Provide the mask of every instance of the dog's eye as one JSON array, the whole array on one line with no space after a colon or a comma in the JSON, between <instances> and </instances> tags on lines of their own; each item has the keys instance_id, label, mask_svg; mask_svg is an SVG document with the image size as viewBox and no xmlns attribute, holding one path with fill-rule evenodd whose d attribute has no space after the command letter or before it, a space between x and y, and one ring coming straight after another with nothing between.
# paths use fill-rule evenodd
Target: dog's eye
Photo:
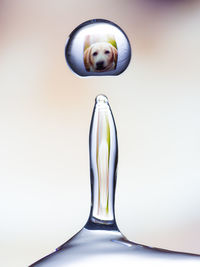
<instances>
[{"instance_id":1,"label":"dog's eye","mask_svg":"<svg viewBox=\"0 0 200 267\"><path fill-rule=\"evenodd\" d=\"M97 54L99 53L95 52L94 51L93 56L97 56Z\"/></svg>"},{"instance_id":2,"label":"dog's eye","mask_svg":"<svg viewBox=\"0 0 200 267\"><path fill-rule=\"evenodd\" d=\"M106 49L105 54L109 54L110 52L111 51L107 50Z\"/></svg>"}]
</instances>

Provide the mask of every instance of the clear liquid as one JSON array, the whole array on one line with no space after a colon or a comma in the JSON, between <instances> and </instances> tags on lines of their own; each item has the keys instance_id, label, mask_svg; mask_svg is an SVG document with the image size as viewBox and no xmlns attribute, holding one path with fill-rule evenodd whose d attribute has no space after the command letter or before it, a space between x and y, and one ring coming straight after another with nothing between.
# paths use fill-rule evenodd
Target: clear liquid
<instances>
[{"instance_id":1,"label":"clear liquid","mask_svg":"<svg viewBox=\"0 0 200 267\"><path fill-rule=\"evenodd\" d=\"M189 266L199 266L200 258L199 256L195 256L173 252L154 249L127 241L121 234L119 231L109 230L88 230L87 228L83 228L80 232L55 252L46 257L35 264L30 266L51 267L62 267L66 266L79 267L85 267L102 266L106 267L121 266L129 267L160 266L158 267L165 266Z\"/></svg>"},{"instance_id":2,"label":"clear liquid","mask_svg":"<svg viewBox=\"0 0 200 267\"><path fill-rule=\"evenodd\" d=\"M65 52L66 60L68 64L72 71L81 76L91 76L118 75L124 71L129 64L131 57L131 50L130 43L127 36L121 28L117 25L112 22L106 20L100 19L94 19L85 22L80 25L75 29L71 33L67 41Z\"/></svg>"},{"instance_id":3,"label":"clear liquid","mask_svg":"<svg viewBox=\"0 0 200 267\"><path fill-rule=\"evenodd\" d=\"M116 223L114 211L114 204L118 150L117 135L115 123L107 98L101 94L96 99L91 122L90 133L90 158L91 180L91 210L88 221L82 230L61 246L54 252L46 257L31 265L39 267L54 267L77 266L81 267L86 266L88 267L93 266L131 266L167 266L199 266L200 262L200 257L196 255L181 253L145 246L128 241L119 230Z\"/></svg>"}]
</instances>

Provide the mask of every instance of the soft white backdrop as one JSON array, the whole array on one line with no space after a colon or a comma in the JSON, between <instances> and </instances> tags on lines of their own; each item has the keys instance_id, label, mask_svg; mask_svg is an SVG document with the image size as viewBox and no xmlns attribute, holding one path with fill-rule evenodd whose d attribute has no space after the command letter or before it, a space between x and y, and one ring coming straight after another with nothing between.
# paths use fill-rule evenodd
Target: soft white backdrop
<instances>
[{"instance_id":1,"label":"soft white backdrop","mask_svg":"<svg viewBox=\"0 0 200 267\"><path fill-rule=\"evenodd\" d=\"M200 253L200 164L200 107L199 76L200 62L200 37L199 33L200 19L200 6L198 1L118 1L70 1L25 0L0 2L0 135L0 211L1 217L0 228L1 266L10 267L26 266L52 251L78 231L85 223L89 215L90 199L88 141L89 125L95 96L100 93L107 94L117 123L119 142L119 154L118 177L116 197L116 216L118 225L122 232L131 240L148 245L189 252ZM119 77L101 77L79 78L70 71L65 63L64 48L68 34L80 23L93 18L103 18L115 22L128 34L132 47L132 60L127 70Z\"/></svg>"}]
</instances>

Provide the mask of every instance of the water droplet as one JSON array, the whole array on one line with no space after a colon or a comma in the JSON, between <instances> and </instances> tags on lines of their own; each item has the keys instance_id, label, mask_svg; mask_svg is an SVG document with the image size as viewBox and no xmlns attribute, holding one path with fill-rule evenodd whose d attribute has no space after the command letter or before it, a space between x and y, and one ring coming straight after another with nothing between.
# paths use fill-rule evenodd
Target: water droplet
<instances>
[{"instance_id":1,"label":"water droplet","mask_svg":"<svg viewBox=\"0 0 200 267\"><path fill-rule=\"evenodd\" d=\"M81 76L94 76L115 75L119 75L126 69L129 64L131 56L131 47L128 38L124 32L119 26L112 22L107 20L99 19L94 19L85 22L81 24L73 30L68 39L66 45L65 52L66 60L70 68L77 74Z\"/></svg>"}]
</instances>

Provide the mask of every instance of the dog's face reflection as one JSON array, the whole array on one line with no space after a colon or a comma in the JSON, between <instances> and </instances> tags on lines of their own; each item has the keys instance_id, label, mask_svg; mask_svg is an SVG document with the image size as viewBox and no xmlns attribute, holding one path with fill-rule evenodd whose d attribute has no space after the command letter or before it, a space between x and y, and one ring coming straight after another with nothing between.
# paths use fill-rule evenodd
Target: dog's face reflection
<instances>
[{"instance_id":1,"label":"dog's face reflection","mask_svg":"<svg viewBox=\"0 0 200 267\"><path fill-rule=\"evenodd\" d=\"M106 71L113 70L116 68L117 56L117 49L109 43L105 42L99 42L92 44L90 47L85 50L84 55L84 60L85 66L87 71L101 72Z\"/></svg>"}]
</instances>

